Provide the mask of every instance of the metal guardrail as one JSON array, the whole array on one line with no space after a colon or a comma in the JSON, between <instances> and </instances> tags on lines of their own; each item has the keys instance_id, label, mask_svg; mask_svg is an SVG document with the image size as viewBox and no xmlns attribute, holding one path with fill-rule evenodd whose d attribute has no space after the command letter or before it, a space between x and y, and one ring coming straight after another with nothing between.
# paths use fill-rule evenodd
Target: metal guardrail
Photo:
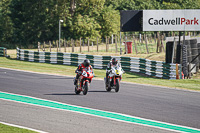
<instances>
[{"instance_id":1,"label":"metal guardrail","mask_svg":"<svg viewBox=\"0 0 200 133\"><path fill-rule=\"evenodd\" d=\"M177 71L180 76L179 78L181 79L181 64L180 66L179 64L177 69L176 64L167 64L163 62L159 61L153 61L146 59L131 57L111 56L88 55L84 54L64 53L50 52L40 52L24 50L17 48L17 59L22 60L34 62L48 63L59 64L77 66L81 63L86 59L90 60L92 66L97 69L106 69L107 65L111 59L115 57L119 60L121 64L123 69L128 72L135 72L144 74L149 76L162 78L165 79L176 79L177 77Z\"/></svg>"}]
</instances>

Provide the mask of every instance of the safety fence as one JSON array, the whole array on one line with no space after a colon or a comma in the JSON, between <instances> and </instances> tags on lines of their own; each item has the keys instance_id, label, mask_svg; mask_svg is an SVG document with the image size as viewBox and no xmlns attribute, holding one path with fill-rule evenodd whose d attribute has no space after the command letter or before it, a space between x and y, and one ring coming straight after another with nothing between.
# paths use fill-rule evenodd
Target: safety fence
<instances>
[{"instance_id":1,"label":"safety fence","mask_svg":"<svg viewBox=\"0 0 200 133\"><path fill-rule=\"evenodd\" d=\"M0 57L5 57L7 52L6 53L7 49L3 47L0 47Z\"/></svg>"},{"instance_id":2,"label":"safety fence","mask_svg":"<svg viewBox=\"0 0 200 133\"><path fill-rule=\"evenodd\" d=\"M153 61L146 59L131 57L111 56L103 56L93 55L79 54L69 53L49 52L40 52L24 50L17 48L17 59L27 61L45 63L61 64L66 65L78 66L78 64L82 63L85 59L89 59L93 68L100 69L106 69L108 64L113 57L117 58L120 62L122 66L123 69L127 72L135 72L140 73L151 76L166 79L176 79L179 74L179 78L181 79L181 65L171 64L167 64L163 62L159 61Z\"/></svg>"}]
</instances>

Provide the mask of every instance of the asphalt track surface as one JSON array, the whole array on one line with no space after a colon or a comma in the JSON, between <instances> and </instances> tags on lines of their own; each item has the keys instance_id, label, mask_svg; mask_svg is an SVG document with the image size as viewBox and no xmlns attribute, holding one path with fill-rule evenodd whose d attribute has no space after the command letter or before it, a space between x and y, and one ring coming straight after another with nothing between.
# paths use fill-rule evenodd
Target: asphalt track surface
<instances>
[{"instance_id":1,"label":"asphalt track surface","mask_svg":"<svg viewBox=\"0 0 200 133\"><path fill-rule=\"evenodd\" d=\"M118 93L105 91L103 80L93 80L89 91L87 95L74 95L73 77L59 76L47 75L16 71L12 70L0 69L0 91L36 97L60 102L75 105L108 111L126 114L139 117L175 124L185 126L196 128L200 129L200 93L198 92L186 91L168 88L134 84L121 83L120 90ZM11 102L0 100L1 105L0 112L0 121L13 122L14 125L19 123L25 126L51 132L59 132L66 131L66 123L68 123L68 132L77 132L82 130L86 132L122 132L120 131L129 132L166 132L166 131L158 129L143 127L136 125L113 121L111 120L106 120L102 118L95 118L91 116L86 116L69 112L55 111L38 107L33 107L29 105L18 104Z\"/></svg>"}]
</instances>

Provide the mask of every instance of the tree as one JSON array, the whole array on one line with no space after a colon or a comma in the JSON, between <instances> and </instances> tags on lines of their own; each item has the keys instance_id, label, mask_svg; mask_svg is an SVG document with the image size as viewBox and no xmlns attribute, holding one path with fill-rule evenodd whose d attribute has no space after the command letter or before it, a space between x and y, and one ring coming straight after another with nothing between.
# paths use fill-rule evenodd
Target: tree
<instances>
[{"instance_id":1,"label":"tree","mask_svg":"<svg viewBox=\"0 0 200 133\"><path fill-rule=\"evenodd\" d=\"M109 36L111 36L113 34L117 34L120 30L120 16L119 11L113 9L112 6L108 6L110 7L104 7L104 8L101 13L101 18L99 20L101 27L101 28L100 32L102 37Z\"/></svg>"},{"instance_id":2,"label":"tree","mask_svg":"<svg viewBox=\"0 0 200 133\"><path fill-rule=\"evenodd\" d=\"M10 17L9 16L10 13L9 6L11 0L3 0L1 1L0 2L0 40L1 44L2 42L6 43L10 43L12 39L12 30L13 32L12 26L12 22Z\"/></svg>"},{"instance_id":3,"label":"tree","mask_svg":"<svg viewBox=\"0 0 200 133\"><path fill-rule=\"evenodd\" d=\"M65 20L65 16L67 16L69 12L68 6L67 4L69 3L68 0L39 0L35 1L25 0L13 0L11 3L10 7L11 13L11 17L13 22L14 28L14 35L15 41L16 43L20 43L25 46L28 46L28 44L32 44L36 46L38 41L44 42L42 41L54 40L58 39L58 26L60 18Z\"/></svg>"},{"instance_id":4,"label":"tree","mask_svg":"<svg viewBox=\"0 0 200 133\"><path fill-rule=\"evenodd\" d=\"M95 38L100 36L99 31L101 27L98 21L98 19L100 15L100 13L103 8L105 0L78 0L80 1L76 1L76 10L75 8L73 19L72 17L73 22L71 28L71 32L72 30L74 37L72 38L76 38L76 39L81 37L84 38L88 37L91 38Z\"/></svg>"},{"instance_id":5,"label":"tree","mask_svg":"<svg viewBox=\"0 0 200 133\"><path fill-rule=\"evenodd\" d=\"M200 7L200 1L198 0L163 0L161 3L163 9L199 9Z\"/></svg>"},{"instance_id":6,"label":"tree","mask_svg":"<svg viewBox=\"0 0 200 133\"><path fill-rule=\"evenodd\" d=\"M62 24L62 34L64 38L69 39L69 38L78 39L79 37L86 38L92 38L110 36L119 32L120 23L120 19L119 10L132 10L155 9L200 9L200 4L199 0L133 0L127 0L129 1L121 0L35 0L0 0L0 42L7 43L14 43L20 44L25 47L28 47L30 43L36 47L38 41L40 42L58 39L58 32L59 20L65 20Z\"/></svg>"},{"instance_id":7,"label":"tree","mask_svg":"<svg viewBox=\"0 0 200 133\"><path fill-rule=\"evenodd\" d=\"M131 10L135 9L135 0L127 0L129 1L121 0L106 0L105 6L106 5L107 6L111 6L116 10Z\"/></svg>"},{"instance_id":8,"label":"tree","mask_svg":"<svg viewBox=\"0 0 200 133\"><path fill-rule=\"evenodd\" d=\"M99 36L99 32L100 31L96 30L100 28L100 26L95 20L95 19L86 15L82 16L83 15L78 15L80 16L77 16L73 26L74 28L75 34L77 38L76 39L80 37L84 38L88 37L90 38L94 38Z\"/></svg>"},{"instance_id":9,"label":"tree","mask_svg":"<svg viewBox=\"0 0 200 133\"><path fill-rule=\"evenodd\" d=\"M114 10L112 6L105 6L105 0L81 0L76 2L76 8L74 13L73 20L72 30L75 38L84 37L82 38L88 37L92 38L109 36L113 34L113 33L117 33L119 30L119 21L120 23L119 11L115 10Z\"/></svg>"}]
</instances>

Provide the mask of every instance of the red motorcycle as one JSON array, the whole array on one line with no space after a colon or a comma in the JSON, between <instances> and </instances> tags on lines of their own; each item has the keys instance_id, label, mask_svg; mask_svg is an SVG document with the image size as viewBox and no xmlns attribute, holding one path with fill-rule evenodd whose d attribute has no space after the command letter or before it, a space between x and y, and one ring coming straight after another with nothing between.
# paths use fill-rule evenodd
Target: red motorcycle
<instances>
[{"instance_id":1,"label":"red motorcycle","mask_svg":"<svg viewBox=\"0 0 200 133\"><path fill-rule=\"evenodd\" d=\"M81 90L83 93L83 95L86 95L88 91L89 87L93 77L94 77L92 70L91 71L90 67L85 67L87 68L84 68L80 74L81 74L79 77L79 78L76 85L75 86L75 92L76 94L80 94ZM75 76L74 79L75 81Z\"/></svg>"}]
</instances>

